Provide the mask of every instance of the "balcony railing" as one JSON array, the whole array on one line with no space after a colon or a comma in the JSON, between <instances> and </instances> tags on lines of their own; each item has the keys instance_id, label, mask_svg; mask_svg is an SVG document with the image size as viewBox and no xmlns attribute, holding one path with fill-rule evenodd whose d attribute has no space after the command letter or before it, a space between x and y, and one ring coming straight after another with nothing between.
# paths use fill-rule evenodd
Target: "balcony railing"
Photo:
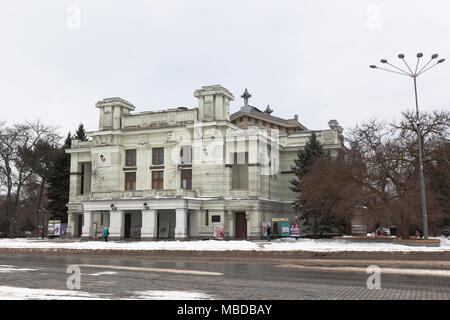
<instances>
[{"instance_id":1,"label":"balcony railing","mask_svg":"<svg viewBox=\"0 0 450 320\"><path fill-rule=\"evenodd\" d=\"M93 200L110 199L114 199L153 198L178 197L197 197L197 193L195 190L179 189L163 189L159 190L125 190L127 191L92 192L90 196L77 197L77 200Z\"/></svg>"}]
</instances>

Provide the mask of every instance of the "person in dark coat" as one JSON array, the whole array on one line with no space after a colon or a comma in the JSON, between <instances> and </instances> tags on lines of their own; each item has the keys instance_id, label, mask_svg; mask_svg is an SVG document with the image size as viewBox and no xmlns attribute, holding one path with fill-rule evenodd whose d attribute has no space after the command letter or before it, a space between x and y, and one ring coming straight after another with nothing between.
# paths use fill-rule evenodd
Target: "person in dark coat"
<instances>
[{"instance_id":1,"label":"person in dark coat","mask_svg":"<svg viewBox=\"0 0 450 320\"><path fill-rule=\"evenodd\" d=\"M271 239L271 227L269 224L267 227L267 239L270 243Z\"/></svg>"}]
</instances>

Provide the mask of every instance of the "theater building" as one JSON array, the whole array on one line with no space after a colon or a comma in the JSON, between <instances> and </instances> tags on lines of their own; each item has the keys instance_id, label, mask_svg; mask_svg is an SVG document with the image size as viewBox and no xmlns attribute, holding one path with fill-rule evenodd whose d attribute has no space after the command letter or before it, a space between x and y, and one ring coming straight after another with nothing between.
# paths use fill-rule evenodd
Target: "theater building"
<instances>
[{"instance_id":1,"label":"theater building","mask_svg":"<svg viewBox=\"0 0 450 320\"><path fill-rule=\"evenodd\" d=\"M273 116L270 105L263 111L248 104L250 95L246 89L243 95L244 105L239 111L230 115L230 101L234 100L233 94L219 85L201 87L193 93L199 104L195 109L182 107L158 111L136 112L133 104L120 98L108 98L96 103L99 113L99 126L97 131L88 132L89 141L74 140L70 149L65 150L71 155L70 197L68 205L68 231L73 237L92 238L102 233L105 226L109 227L111 239L142 239L146 240L167 239L213 239L214 223L224 223L224 239L259 239L263 236L262 223L280 217L295 220L296 213L292 206L295 195L289 188L289 180L293 177L292 166L298 150L304 146L312 132L299 123L297 114L293 119L284 119ZM331 120L328 129L314 131L328 153L334 156L343 145L342 130L337 121Z\"/></svg>"}]
</instances>

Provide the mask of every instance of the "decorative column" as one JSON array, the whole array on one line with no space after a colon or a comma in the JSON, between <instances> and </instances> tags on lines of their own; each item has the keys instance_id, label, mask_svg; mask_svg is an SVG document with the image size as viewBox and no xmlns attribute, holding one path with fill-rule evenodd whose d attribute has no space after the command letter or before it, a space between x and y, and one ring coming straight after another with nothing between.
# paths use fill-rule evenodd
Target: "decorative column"
<instances>
[{"instance_id":1,"label":"decorative column","mask_svg":"<svg viewBox=\"0 0 450 320\"><path fill-rule=\"evenodd\" d=\"M91 211L83 211L83 214L84 224L82 227L82 238L87 239L89 239L93 237L93 228L92 224L93 220L92 221L93 212Z\"/></svg>"},{"instance_id":2,"label":"decorative column","mask_svg":"<svg viewBox=\"0 0 450 320\"><path fill-rule=\"evenodd\" d=\"M142 210L142 223L141 236L141 240L156 240L158 236L157 223L157 210L155 209L152 209L148 210Z\"/></svg>"},{"instance_id":3,"label":"decorative column","mask_svg":"<svg viewBox=\"0 0 450 320\"><path fill-rule=\"evenodd\" d=\"M68 222L67 231L67 235L71 235L69 236L71 237L75 236L75 214L73 213L68 213Z\"/></svg>"},{"instance_id":4,"label":"decorative column","mask_svg":"<svg viewBox=\"0 0 450 320\"><path fill-rule=\"evenodd\" d=\"M247 221L247 239L251 239L251 212L252 211L248 210L245 212L245 216Z\"/></svg>"},{"instance_id":5,"label":"decorative column","mask_svg":"<svg viewBox=\"0 0 450 320\"><path fill-rule=\"evenodd\" d=\"M124 235L124 211L119 211L111 210L110 213L110 220L109 237L113 240L119 240L123 239Z\"/></svg>"},{"instance_id":6,"label":"decorative column","mask_svg":"<svg viewBox=\"0 0 450 320\"><path fill-rule=\"evenodd\" d=\"M231 211L227 211L227 214L229 226L229 238L235 237L235 229L234 231L235 222L233 218L233 212Z\"/></svg>"},{"instance_id":7,"label":"decorative column","mask_svg":"<svg viewBox=\"0 0 450 320\"><path fill-rule=\"evenodd\" d=\"M176 209L176 220L175 235L175 239L185 240L187 236L187 214L188 210L184 208L180 209Z\"/></svg>"}]
</instances>

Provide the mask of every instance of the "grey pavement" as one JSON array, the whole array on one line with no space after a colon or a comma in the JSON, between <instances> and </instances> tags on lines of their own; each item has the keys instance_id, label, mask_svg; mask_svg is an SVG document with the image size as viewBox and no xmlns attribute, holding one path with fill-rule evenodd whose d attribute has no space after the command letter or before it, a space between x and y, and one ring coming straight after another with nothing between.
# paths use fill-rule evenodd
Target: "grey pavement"
<instances>
[{"instance_id":1,"label":"grey pavement","mask_svg":"<svg viewBox=\"0 0 450 320\"><path fill-rule=\"evenodd\" d=\"M450 299L450 275L438 276L394 274L381 274L381 289L368 290L366 283L369 273L354 271L335 271L335 267L347 267L364 268L375 263L383 268L442 270L450 271L450 267L447 259L440 261L438 255L431 260L425 258L416 265L417 257L403 257L375 258L371 257L351 258L346 257L320 258L291 258L279 257L273 258L241 257L199 256L181 255L177 256L135 255L84 254L22 253L0 252L0 265L37 269L33 271L10 272L0 273L0 286L8 286L28 288L67 290L66 281L69 276L66 272L68 265L79 265L81 270L81 291L103 295L107 298L118 299L136 299L135 291L167 290L203 293L214 299L263 300L267 299L298 300L314 299L347 300L409 299L422 300ZM181 270L190 270L219 273L221 275L174 273ZM114 274L91 275L101 272L114 272Z\"/></svg>"}]
</instances>

